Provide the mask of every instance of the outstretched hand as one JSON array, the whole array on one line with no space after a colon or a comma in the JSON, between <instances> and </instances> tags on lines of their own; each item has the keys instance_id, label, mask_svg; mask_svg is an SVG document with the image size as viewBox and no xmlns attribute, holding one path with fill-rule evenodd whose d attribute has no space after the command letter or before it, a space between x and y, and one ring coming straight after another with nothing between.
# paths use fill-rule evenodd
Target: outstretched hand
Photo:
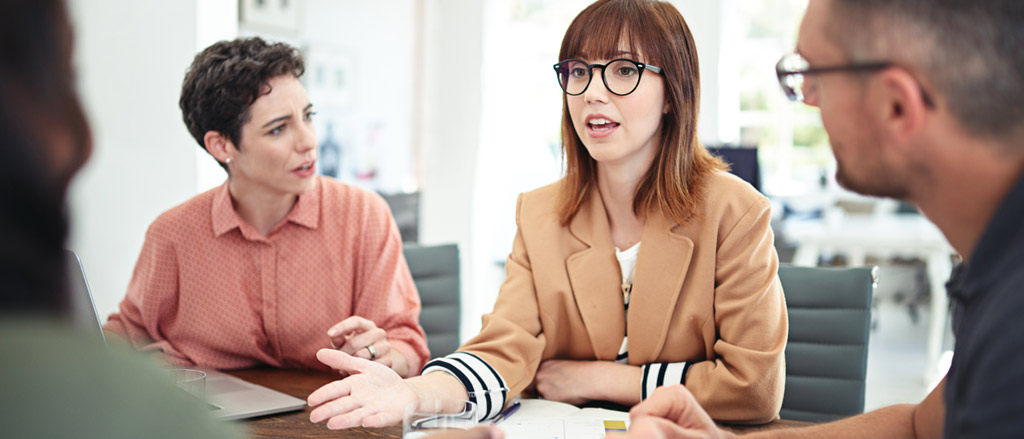
<instances>
[{"instance_id":1,"label":"outstretched hand","mask_svg":"<svg viewBox=\"0 0 1024 439\"><path fill-rule=\"evenodd\" d=\"M310 415L311 422L318 423L326 420L328 429L345 429L359 426L368 427L382 427L401 423L404 410L408 404L419 404L419 397L413 387L407 383L392 369L380 363L354 357L338 350L322 349L317 352L317 360L349 376L343 379L327 384L310 394L307 401L310 406L315 408Z\"/></svg>"}]
</instances>

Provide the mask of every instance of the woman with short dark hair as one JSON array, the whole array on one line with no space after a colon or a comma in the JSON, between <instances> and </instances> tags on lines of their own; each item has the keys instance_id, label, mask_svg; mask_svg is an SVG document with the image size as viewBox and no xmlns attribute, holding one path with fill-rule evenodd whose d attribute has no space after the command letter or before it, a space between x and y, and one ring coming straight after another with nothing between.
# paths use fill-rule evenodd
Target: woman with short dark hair
<instances>
[{"instance_id":1,"label":"woman with short dark hair","mask_svg":"<svg viewBox=\"0 0 1024 439\"><path fill-rule=\"evenodd\" d=\"M424 333L418 322L420 302L402 252L401 237L388 207L380 196L316 174L317 143L312 123L313 107L299 79L305 70L299 51L283 43L268 43L257 37L215 43L197 55L183 81L180 105L186 126L198 143L228 172L227 182L163 213L150 227L125 298L104 328L128 340L136 349L160 351L168 363L235 369L264 364L284 368L329 369L314 358L318 348L329 347L388 366L403 377L416 373L429 356Z\"/></svg>"}]
</instances>

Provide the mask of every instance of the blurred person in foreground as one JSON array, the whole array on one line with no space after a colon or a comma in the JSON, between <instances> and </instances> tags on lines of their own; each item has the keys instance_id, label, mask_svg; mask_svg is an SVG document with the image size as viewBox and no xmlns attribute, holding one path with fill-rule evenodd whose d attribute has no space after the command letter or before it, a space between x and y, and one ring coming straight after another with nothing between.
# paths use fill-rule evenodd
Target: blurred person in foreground
<instances>
[{"instance_id":1,"label":"blurred person in foreground","mask_svg":"<svg viewBox=\"0 0 1024 439\"><path fill-rule=\"evenodd\" d=\"M138 350L159 352L167 363L233 369L265 365L283 368L330 370L315 358L316 350L328 347L390 367L401 376L415 375L429 357L424 333L419 324L420 300L402 252L401 236L385 201L377 195L316 174L317 145L312 119L315 110L299 78L304 74L304 61L296 48L254 37L219 42L198 53L184 77L179 105L186 125L196 142L228 172L225 183L163 213L150 225L124 300L103 328L129 341Z\"/></svg>"},{"instance_id":2,"label":"blurred person in foreground","mask_svg":"<svg viewBox=\"0 0 1024 439\"><path fill-rule=\"evenodd\" d=\"M75 94L71 62L72 34L66 9L62 0L10 0L0 3L0 146L4 159L0 161L0 297L0 416L4 437L29 438L79 437L84 438L231 438L239 436L231 424L214 421L206 412L203 403L176 390L168 374L137 354L106 348L97 337L77 332L70 324L71 311L64 246L68 231L65 202L69 182L91 154L91 140L82 109Z\"/></svg>"},{"instance_id":3,"label":"blurred person in foreground","mask_svg":"<svg viewBox=\"0 0 1024 439\"><path fill-rule=\"evenodd\" d=\"M791 98L819 108L838 164L837 180L847 188L863 194L909 200L938 226L965 262L956 268L947 286L952 305L955 345L952 365L941 383L920 403L891 406L843 420L811 427L763 432L750 437L811 438L1016 438L1024 435L1024 283L1024 105L1024 2L1017 0L810 0L801 26L795 54L784 56L777 66L781 86ZM732 437L717 427L684 386L664 387L631 411L632 423L627 438Z\"/></svg>"}]
</instances>

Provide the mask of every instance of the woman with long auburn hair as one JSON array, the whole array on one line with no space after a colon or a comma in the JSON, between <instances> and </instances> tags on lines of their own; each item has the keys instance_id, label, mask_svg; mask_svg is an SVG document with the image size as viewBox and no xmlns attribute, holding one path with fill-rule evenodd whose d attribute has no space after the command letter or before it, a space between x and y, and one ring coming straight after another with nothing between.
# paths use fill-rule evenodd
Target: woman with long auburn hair
<instances>
[{"instance_id":1,"label":"woman with long auburn hair","mask_svg":"<svg viewBox=\"0 0 1024 439\"><path fill-rule=\"evenodd\" d=\"M645 0L599 0L580 13L568 28L554 69L564 94L562 129L567 175L557 183L520 195L517 212L518 232L506 265L507 275L492 313L484 316L482 331L451 355L428 362L421 376L402 381L385 369L328 350L317 353L322 362L352 375L322 388L309 396L312 422L327 421L331 429L399 423L403 406L437 398L467 398L477 404L480 419L495 418L514 396L525 393L579 405L599 400L632 407L659 386L683 383L716 421L759 424L776 418L782 401L784 356L788 324L771 229L769 201L748 184L724 171L727 167L696 140L700 77L693 38L680 13L668 2Z\"/></svg>"}]
</instances>

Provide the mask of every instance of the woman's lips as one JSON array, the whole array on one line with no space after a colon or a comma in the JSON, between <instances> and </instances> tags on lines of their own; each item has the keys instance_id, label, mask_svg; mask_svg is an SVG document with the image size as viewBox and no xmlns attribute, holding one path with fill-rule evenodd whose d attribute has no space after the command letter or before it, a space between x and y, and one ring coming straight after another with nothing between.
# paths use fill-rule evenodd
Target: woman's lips
<instances>
[{"instance_id":1,"label":"woman's lips","mask_svg":"<svg viewBox=\"0 0 1024 439\"><path fill-rule=\"evenodd\" d=\"M300 177L304 178L309 177L315 174L316 170L315 161L311 161L300 166L292 170L292 172Z\"/></svg>"},{"instance_id":2,"label":"woman's lips","mask_svg":"<svg viewBox=\"0 0 1024 439\"><path fill-rule=\"evenodd\" d=\"M620 124L603 117L596 117L592 118L589 118L586 123L588 135L593 138L601 138L609 136L616 131Z\"/></svg>"}]
</instances>

